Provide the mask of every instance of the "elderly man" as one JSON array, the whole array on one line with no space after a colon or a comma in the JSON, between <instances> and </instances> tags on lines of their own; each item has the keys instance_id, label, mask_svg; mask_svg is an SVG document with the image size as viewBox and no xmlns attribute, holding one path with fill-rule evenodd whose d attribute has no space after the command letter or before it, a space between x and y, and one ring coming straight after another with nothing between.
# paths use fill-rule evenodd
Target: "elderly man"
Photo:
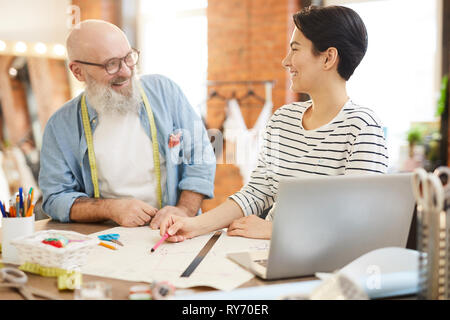
<instances>
[{"instance_id":1,"label":"elderly man","mask_svg":"<svg viewBox=\"0 0 450 320\"><path fill-rule=\"evenodd\" d=\"M85 92L69 101L50 118L46 126L43 138L39 184L43 192L43 210L53 218L62 222L92 222L110 219L123 226L133 227L150 223L151 228L157 228L164 215L194 216L199 212L203 198L213 198L215 166L215 157L204 126L177 85L166 77L156 75L136 76L136 68L139 52L131 47L124 33L116 26L101 20L85 20L72 30L67 39L69 67L75 77L86 84Z\"/></svg>"}]
</instances>

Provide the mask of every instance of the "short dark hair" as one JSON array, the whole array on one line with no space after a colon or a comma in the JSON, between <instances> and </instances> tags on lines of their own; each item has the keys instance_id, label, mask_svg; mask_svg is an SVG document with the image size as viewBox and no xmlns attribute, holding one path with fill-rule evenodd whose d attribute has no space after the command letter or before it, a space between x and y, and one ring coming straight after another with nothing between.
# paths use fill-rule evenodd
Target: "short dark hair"
<instances>
[{"instance_id":1,"label":"short dark hair","mask_svg":"<svg viewBox=\"0 0 450 320\"><path fill-rule=\"evenodd\" d=\"M296 26L313 44L313 53L318 54L325 51L331 47L335 47L339 55L338 72L341 77L348 80L365 55L367 49L368 41L367 30L360 16L353 10L347 7L339 6L318 7L310 6L294 14L293 19Z\"/></svg>"}]
</instances>

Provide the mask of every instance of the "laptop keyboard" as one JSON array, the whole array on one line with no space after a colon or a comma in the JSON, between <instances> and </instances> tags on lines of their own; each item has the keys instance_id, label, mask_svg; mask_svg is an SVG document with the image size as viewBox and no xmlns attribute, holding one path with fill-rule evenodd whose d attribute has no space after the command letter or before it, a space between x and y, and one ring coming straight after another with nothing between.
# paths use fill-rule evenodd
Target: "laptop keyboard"
<instances>
[{"instance_id":1,"label":"laptop keyboard","mask_svg":"<svg viewBox=\"0 0 450 320\"><path fill-rule=\"evenodd\" d=\"M260 259L258 260L252 260L255 262L263 266L263 267L267 267L268 259Z\"/></svg>"}]
</instances>

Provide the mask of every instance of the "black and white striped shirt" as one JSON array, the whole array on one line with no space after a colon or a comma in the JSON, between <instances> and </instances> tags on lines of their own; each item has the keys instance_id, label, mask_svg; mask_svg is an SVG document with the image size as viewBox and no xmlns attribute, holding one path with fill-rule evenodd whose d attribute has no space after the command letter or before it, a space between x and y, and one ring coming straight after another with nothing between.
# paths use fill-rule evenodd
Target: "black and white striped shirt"
<instances>
[{"instance_id":1,"label":"black and white striped shirt","mask_svg":"<svg viewBox=\"0 0 450 320\"><path fill-rule=\"evenodd\" d=\"M292 177L298 178L313 175L337 175L379 173L386 173L388 165L387 149L382 127L379 120L371 109L358 106L349 99L336 117L330 123L313 130L305 130L302 125L302 117L307 108L311 106L312 101L292 103L281 107L271 117L264 133L262 146L258 160L258 165L252 173L250 180L241 190L229 197L236 201L246 215L255 214L259 216L276 201L279 183L280 179ZM272 209L267 218L272 218Z\"/></svg>"}]
</instances>

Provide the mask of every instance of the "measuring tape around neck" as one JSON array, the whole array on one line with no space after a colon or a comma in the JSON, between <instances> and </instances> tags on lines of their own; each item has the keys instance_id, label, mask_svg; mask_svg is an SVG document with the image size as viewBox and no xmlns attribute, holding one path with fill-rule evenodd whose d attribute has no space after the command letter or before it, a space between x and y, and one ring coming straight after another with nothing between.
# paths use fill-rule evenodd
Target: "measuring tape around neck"
<instances>
[{"instance_id":1,"label":"measuring tape around neck","mask_svg":"<svg viewBox=\"0 0 450 320\"><path fill-rule=\"evenodd\" d=\"M139 87L146 110L150 124L150 128L152 140L152 144L154 164L155 172L157 180L157 195L159 208L162 208L162 200L161 177L159 153L159 146L157 138L157 132L154 118L150 104L144 91L141 85L139 83ZM100 198L99 190L97 170L95 155L94 150L92 133L84 93L81 99L82 120L85 133L88 150L88 155L91 172L91 176L94 189L94 198Z\"/></svg>"}]
</instances>

